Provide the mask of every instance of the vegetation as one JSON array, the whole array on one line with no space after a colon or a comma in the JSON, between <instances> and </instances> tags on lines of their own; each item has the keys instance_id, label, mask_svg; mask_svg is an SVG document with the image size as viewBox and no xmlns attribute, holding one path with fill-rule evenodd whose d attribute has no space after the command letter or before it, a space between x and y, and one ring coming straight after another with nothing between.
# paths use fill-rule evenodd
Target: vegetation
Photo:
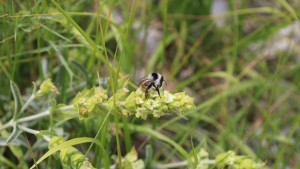
<instances>
[{"instance_id":1,"label":"vegetation","mask_svg":"<svg viewBox=\"0 0 300 169\"><path fill-rule=\"evenodd\" d=\"M2 0L0 8L0 147L0 168L124 168L128 169L159 168L300 168L299 142L300 138L300 109L299 105L300 97L300 37L299 14L300 4L295 0L261 1L213 0L201 1L187 0L183 1L169 0L160 1L114 0L91 1L79 0L62 1L50 0L21 1L17 0L8 1ZM146 99L143 91L138 88L136 81L152 72L160 72L168 83L162 87L160 96L153 90ZM221 4L221 9L216 6Z\"/></svg>"}]
</instances>

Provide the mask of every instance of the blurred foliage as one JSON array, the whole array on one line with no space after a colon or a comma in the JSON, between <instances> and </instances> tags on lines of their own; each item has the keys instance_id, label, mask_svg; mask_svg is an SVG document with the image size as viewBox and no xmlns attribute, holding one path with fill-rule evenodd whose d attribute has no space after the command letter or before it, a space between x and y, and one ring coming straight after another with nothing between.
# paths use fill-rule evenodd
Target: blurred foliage
<instances>
[{"instance_id":1,"label":"blurred foliage","mask_svg":"<svg viewBox=\"0 0 300 169\"><path fill-rule=\"evenodd\" d=\"M138 159L143 159L145 167L164 166L178 167L191 166L198 158L197 153L201 148L209 153L208 159L216 159L211 165L222 168L224 163L217 161L222 157L229 155L241 161L233 161L233 165L256 165L256 158L271 168L300 168L299 138L300 110L299 104L300 84L299 70L300 66L300 38L299 15L300 3L295 0L261 1L213 0L201 1L187 0L183 1L171 0L158 1L116 0L89 1L81 0L61 1L49 0L21 1L17 0L7 1L0 1L0 130L0 143L1 147L0 168L28 168L47 151L48 145L44 140L52 135L63 136L65 141L74 138L91 137L98 141L96 145L92 142L88 145L75 146L77 153L88 152L84 155L95 168L108 168L116 163L132 167L136 163L142 166ZM161 89L175 93L184 92L195 100L195 108L180 115L171 114L157 119L150 116L145 120L123 115L117 107L134 108L129 103L125 105L114 97L125 85L129 90L121 97L124 99L137 91L136 81L153 71L162 73L169 84ZM79 121L71 104L80 109L80 96L87 96L93 86L101 86L105 91L105 98L99 97L91 99L89 113L95 110L95 105L99 98L109 102L111 111L105 109L104 113ZM50 158L40 164L41 168L61 168L63 164L58 160ZM194 161L187 158L187 154L194 157ZM50 132L43 136L44 131Z\"/></svg>"}]
</instances>

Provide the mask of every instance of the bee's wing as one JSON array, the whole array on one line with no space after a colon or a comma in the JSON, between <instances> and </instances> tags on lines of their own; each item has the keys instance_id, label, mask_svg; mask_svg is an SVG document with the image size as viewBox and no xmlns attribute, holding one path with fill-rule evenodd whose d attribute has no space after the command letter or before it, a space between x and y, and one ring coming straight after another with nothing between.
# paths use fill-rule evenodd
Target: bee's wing
<instances>
[{"instance_id":1,"label":"bee's wing","mask_svg":"<svg viewBox=\"0 0 300 169\"><path fill-rule=\"evenodd\" d=\"M154 81L148 78L143 78L139 80L138 83L139 86L148 86Z\"/></svg>"}]
</instances>

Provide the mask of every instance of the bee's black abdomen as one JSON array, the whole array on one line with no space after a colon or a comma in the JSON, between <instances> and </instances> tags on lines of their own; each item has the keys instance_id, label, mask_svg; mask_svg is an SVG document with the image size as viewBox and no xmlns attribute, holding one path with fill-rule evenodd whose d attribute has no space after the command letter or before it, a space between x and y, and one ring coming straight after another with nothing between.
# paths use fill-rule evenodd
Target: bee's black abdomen
<instances>
[{"instance_id":1,"label":"bee's black abdomen","mask_svg":"<svg viewBox=\"0 0 300 169\"><path fill-rule=\"evenodd\" d=\"M158 74L157 73L153 73L151 74L154 79L154 80L158 79Z\"/></svg>"}]
</instances>

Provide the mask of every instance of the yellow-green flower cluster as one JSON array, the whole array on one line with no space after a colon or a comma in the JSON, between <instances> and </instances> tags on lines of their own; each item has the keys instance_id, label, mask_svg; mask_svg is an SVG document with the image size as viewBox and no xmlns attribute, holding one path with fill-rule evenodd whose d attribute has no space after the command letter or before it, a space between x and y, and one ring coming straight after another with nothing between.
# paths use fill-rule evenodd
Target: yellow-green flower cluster
<instances>
[{"instance_id":1,"label":"yellow-green flower cluster","mask_svg":"<svg viewBox=\"0 0 300 169\"><path fill-rule=\"evenodd\" d=\"M41 85L40 86L40 90L42 94L47 94L52 93L59 94L58 90L52 82L51 79L46 79L48 80L43 81Z\"/></svg>"},{"instance_id":2,"label":"yellow-green flower cluster","mask_svg":"<svg viewBox=\"0 0 300 169\"><path fill-rule=\"evenodd\" d=\"M75 148L71 146L70 146L60 150L59 157L57 154L56 158L58 157L61 161L64 168L71 168L88 169L94 169L94 167L92 165L86 158L82 153ZM63 143L64 141L63 137L58 137L56 136L51 139L48 146L49 148L50 149L54 147Z\"/></svg>"},{"instance_id":3,"label":"yellow-green flower cluster","mask_svg":"<svg viewBox=\"0 0 300 169\"><path fill-rule=\"evenodd\" d=\"M89 117L90 117L96 113L94 112L100 111L99 109L99 105L102 103L107 101L107 95L105 91L99 87L93 87L95 88L87 89L83 90L83 91L78 93L76 97L75 97L73 101L74 107L77 111L79 115L79 119L83 119Z\"/></svg>"},{"instance_id":4,"label":"yellow-green flower cluster","mask_svg":"<svg viewBox=\"0 0 300 169\"><path fill-rule=\"evenodd\" d=\"M86 89L79 93L77 95L73 101L75 111L79 113L79 119L82 119L96 115L97 112L106 112L114 108L114 105L124 116L134 115L139 118L146 120L149 114L156 118L160 118L160 117L170 113L183 113L195 107L194 103L194 99L185 94L184 92L173 94L167 91L161 91L161 97L154 91L149 91L148 97L145 99L145 93L141 89L137 89L134 93L133 91L128 97L128 88L123 88L119 90L112 96L108 99L106 92L102 89L98 87L95 87L91 89Z\"/></svg>"},{"instance_id":5,"label":"yellow-green flower cluster","mask_svg":"<svg viewBox=\"0 0 300 169\"><path fill-rule=\"evenodd\" d=\"M174 100L170 103L170 107L174 107L176 109L180 112L185 112L195 107L194 102L194 98L191 97L187 95L186 94L185 92L181 92L179 93L175 93L174 96L175 96Z\"/></svg>"},{"instance_id":6,"label":"yellow-green flower cluster","mask_svg":"<svg viewBox=\"0 0 300 169\"><path fill-rule=\"evenodd\" d=\"M116 105L116 106L122 110L125 108L125 103L124 101L127 95L128 91L128 89L127 88L123 88L119 90L114 94L114 95L109 98L109 100L108 100L106 105L108 109L112 109L114 105L114 101Z\"/></svg>"},{"instance_id":7,"label":"yellow-green flower cluster","mask_svg":"<svg viewBox=\"0 0 300 169\"><path fill-rule=\"evenodd\" d=\"M157 92L153 91L149 91L148 98L145 98L145 94L141 89L137 89L136 91L131 93L125 100L125 109L122 110L122 113L126 116L130 115L134 115L138 118L144 119L145 121L150 113L153 117L158 118L166 114L172 113L175 112L183 113L195 107L194 103L194 99L190 97L183 92L181 93L171 94L170 92L166 91L161 91L161 96L158 95Z\"/></svg>"},{"instance_id":8,"label":"yellow-green flower cluster","mask_svg":"<svg viewBox=\"0 0 300 169\"><path fill-rule=\"evenodd\" d=\"M240 155L240 156L235 154L235 152L231 151L229 151L218 155L216 158L216 163L219 169L220 168L226 168L226 166L229 166L234 168L251 169L255 168L256 169L264 169L266 168L264 163L258 162L256 162L249 157Z\"/></svg>"}]
</instances>

